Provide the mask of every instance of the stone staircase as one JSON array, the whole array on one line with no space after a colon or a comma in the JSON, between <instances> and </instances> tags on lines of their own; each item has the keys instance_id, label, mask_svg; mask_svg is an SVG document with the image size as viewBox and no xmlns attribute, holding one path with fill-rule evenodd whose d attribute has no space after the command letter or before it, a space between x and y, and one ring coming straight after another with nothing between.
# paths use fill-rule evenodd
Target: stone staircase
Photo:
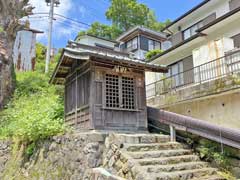
<instances>
[{"instance_id":1,"label":"stone staircase","mask_svg":"<svg viewBox=\"0 0 240 180\"><path fill-rule=\"evenodd\" d=\"M188 149L182 144L175 142L170 142L170 137L165 135L143 134L111 134L106 141L106 146L108 150L106 157L104 159L104 167L112 173L128 180L189 180L187 179L196 180L223 180L225 179L218 174L218 170L212 167L206 162L202 162L197 155L195 155L192 151Z\"/></svg>"}]
</instances>

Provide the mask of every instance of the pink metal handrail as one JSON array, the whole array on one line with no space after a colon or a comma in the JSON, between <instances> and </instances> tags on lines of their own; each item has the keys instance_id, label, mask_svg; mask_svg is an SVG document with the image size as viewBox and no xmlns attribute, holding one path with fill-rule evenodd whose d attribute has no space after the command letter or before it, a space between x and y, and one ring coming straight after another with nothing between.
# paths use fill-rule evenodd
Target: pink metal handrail
<instances>
[{"instance_id":1,"label":"pink metal handrail","mask_svg":"<svg viewBox=\"0 0 240 180\"><path fill-rule=\"evenodd\" d=\"M239 149L240 149L240 130L229 128L224 127L202 120L182 115L150 107L148 107L148 116L149 124L153 125L157 127L161 125L158 123L168 125L175 128L175 129L191 133L214 141L220 143Z\"/></svg>"}]
</instances>

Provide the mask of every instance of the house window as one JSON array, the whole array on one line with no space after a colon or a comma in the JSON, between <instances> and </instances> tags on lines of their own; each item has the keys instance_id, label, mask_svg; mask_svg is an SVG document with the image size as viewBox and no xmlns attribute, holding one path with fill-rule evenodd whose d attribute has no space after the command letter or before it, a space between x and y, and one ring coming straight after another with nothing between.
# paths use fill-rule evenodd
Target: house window
<instances>
[{"instance_id":1,"label":"house window","mask_svg":"<svg viewBox=\"0 0 240 180\"><path fill-rule=\"evenodd\" d=\"M149 51L154 50L154 41L153 40L149 40L148 42L149 46L148 44L149 48Z\"/></svg>"},{"instance_id":2,"label":"house window","mask_svg":"<svg viewBox=\"0 0 240 180\"><path fill-rule=\"evenodd\" d=\"M138 38L137 37L133 39L132 42L132 47L133 49L137 49L138 45Z\"/></svg>"},{"instance_id":3,"label":"house window","mask_svg":"<svg viewBox=\"0 0 240 180\"><path fill-rule=\"evenodd\" d=\"M240 34L238 34L232 37L232 38L234 42L234 47L236 48L240 48Z\"/></svg>"},{"instance_id":4,"label":"house window","mask_svg":"<svg viewBox=\"0 0 240 180\"><path fill-rule=\"evenodd\" d=\"M171 79L172 81L172 87L177 87L183 85L183 72L182 74L183 70L183 61L180 61L172 65L170 65L169 70L170 68L170 72L166 75L169 76L169 75L173 78Z\"/></svg>"},{"instance_id":5,"label":"house window","mask_svg":"<svg viewBox=\"0 0 240 180\"><path fill-rule=\"evenodd\" d=\"M109 108L129 109L135 109L135 97L134 78L122 76L118 75L106 74L105 78L106 82L106 107Z\"/></svg>"},{"instance_id":6,"label":"house window","mask_svg":"<svg viewBox=\"0 0 240 180\"><path fill-rule=\"evenodd\" d=\"M119 76L115 75L106 74L106 107L113 108L119 108L120 103L119 100Z\"/></svg>"},{"instance_id":7,"label":"house window","mask_svg":"<svg viewBox=\"0 0 240 180\"><path fill-rule=\"evenodd\" d=\"M161 49L161 46L159 42L155 41L155 49Z\"/></svg>"},{"instance_id":8,"label":"house window","mask_svg":"<svg viewBox=\"0 0 240 180\"><path fill-rule=\"evenodd\" d=\"M159 46L161 46L159 42L152 40L149 39L148 42L148 49L149 51L157 49L158 49L162 48Z\"/></svg>"},{"instance_id":9,"label":"house window","mask_svg":"<svg viewBox=\"0 0 240 180\"><path fill-rule=\"evenodd\" d=\"M122 107L126 109L134 109L134 104L135 106L134 99L134 79L129 77L122 77Z\"/></svg>"},{"instance_id":10,"label":"house window","mask_svg":"<svg viewBox=\"0 0 240 180\"><path fill-rule=\"evenodd\" d=\"M127 42L127 49L130 51L134 50L138 48L138 38L137 37Z\"/></svg>"},{"instance_id":11,"label":"house window","mask_svg":"<svg viewBox=\"0 0 240 180\"><path fill-rule=\"evenodd\" d=\"M203 24L201 20L200 22L199 22L196 24L195 24L189 28L183 31L184 40L185 40L198 33L196 31L202 27L203 27Z\"/></svg>"}]
</instances>

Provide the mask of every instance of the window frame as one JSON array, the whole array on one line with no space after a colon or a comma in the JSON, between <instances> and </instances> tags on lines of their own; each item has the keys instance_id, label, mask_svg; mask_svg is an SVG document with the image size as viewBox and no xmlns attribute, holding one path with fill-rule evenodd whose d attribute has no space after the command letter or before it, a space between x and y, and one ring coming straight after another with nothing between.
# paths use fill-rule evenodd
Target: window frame
<instances>
[{"instance_id":1,"label":"window frame","mask_svg":"<svg viewBox=\"0 0 240 180\"><path fill-rule=\"evenodd\" d=\"M183 32L183 40L186 40L191 37L195 35L196 34L198 33L196 31L202 27L203 27L203 20L201 20L196 23L192 25L184 30L183 30L182 34ZM189 35L190 36L186 37L185 34L188 30L189 31ZM192 28L196 27L196 29L195 30Z\"/></svg>"},{"instance_id":2,"label":"window frame","mask_svg":"<svg viewBox=\"0 0 240 180\"><path fill-rule=\"evenodd\" d=\"M104 75L104 92L103 96L104 96L103 108L106 109L120 110L131 111L137 111L137 106L136 101L137 103L136 90L136 78L134 76L127 74L111 72L106 72ZM118 90L119 94L118 99L119 97L118 103L119 101L119 105L118 107L114 107L108 106L107 101L107 84L106 79L107 75L119 76L118 77L119 86ZM134 79L133 80L133 108L124 108L123 99L124 99L123 94L123 77L130 78Z\"/></svg>"},{"instance_id":3,"label":"window frame","mask_svg":"<svg viewBox=\"0 0 240 180\"><path fill-rule=\"evenodd\" d=\"M125 45L126 49L126 50L133 51L133 50L137 50L138 48L138 37L135 37L130 40L126 42L126 47Z\"/></svg>"}]
</instances>

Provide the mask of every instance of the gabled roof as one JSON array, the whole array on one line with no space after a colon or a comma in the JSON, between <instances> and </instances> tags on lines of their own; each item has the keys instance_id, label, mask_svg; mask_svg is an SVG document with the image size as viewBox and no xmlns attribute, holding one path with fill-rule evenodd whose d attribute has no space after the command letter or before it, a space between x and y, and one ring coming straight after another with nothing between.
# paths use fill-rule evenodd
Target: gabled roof
<instances>
[{"instance_id":1,"label":"gabled roof","mask_svg":"<svg viewBox=\"0 0 240 180\"><path fill-rule=\"evenodd\" d=\"M163 27L162 32L169 28L173 25L175 24L186 17L187 16L194 12L206 4L212 0L205 0L199 4L188 11L181 16L179 17L164 28Z\"/></svg>"},{"instance_id":2,"label":"gabled roof","mask_svg":"<svg viewBox=\"0 0 240 180\"><path fill-rule=\"evenodd\" d=\"M146 35L151 36L156 39L162 39L162 40L166 38L166 34L164 33L155 31L141 26L137 26L125 32L116 39L118 41L125 41L130 38L129 37L133 36L137 34L142 34Z\"/></svg>"},{"instance_id":3,"label":"gabled roof","mask_svg":"<svg viewBox=\"0 0 240 180\"><path fill-rule=\"evenodd\" d=\"M64 48L58 63L51 78L50 83L59 84L63 84L65 83L65 79L69 73L69 71L71 68L74 61L82 62L91 61L95 60L94 61L107 64L119 65L122 66L145 71L162 72L167 72L167 68L162 66L149 63L143 61L138 59L134 59L129 57L129 54L121 52L91 46L85 45L80 44L73 41L69 41L68 47Z\"/></svg>"}]
</instances>

